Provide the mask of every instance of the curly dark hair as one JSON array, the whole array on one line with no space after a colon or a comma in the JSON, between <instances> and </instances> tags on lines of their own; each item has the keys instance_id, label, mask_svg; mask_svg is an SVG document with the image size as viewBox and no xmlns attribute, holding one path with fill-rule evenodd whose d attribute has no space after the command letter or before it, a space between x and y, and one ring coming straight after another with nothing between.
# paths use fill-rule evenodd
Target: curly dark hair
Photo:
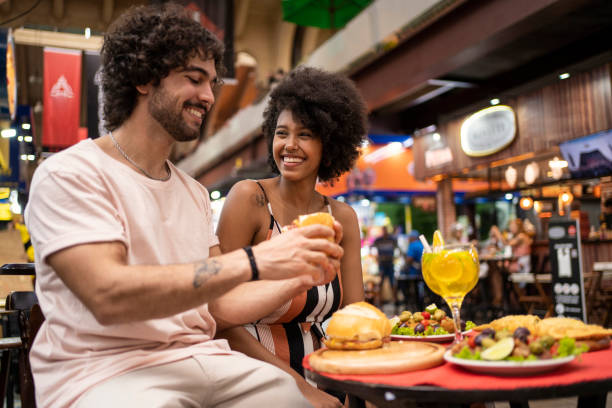
<instances>
[{"instance_id":1,"label":"curly dark hair","mask_svg":"<svg viewBox=\"0 0 612 408\"><path fill-rule=\"evenodd\" d=\"M117 128L131 115L137 100L136 86L151 83L155 86L174 69L185 66L190 58L198 56L204 59L214 59L218 77L222 76L224 72L222 61L224 47L221 41L199 23L189 16L184 8L176 4L168 3L161 5L132 7L118 18L110 27L105 36L101 52L102 67L100 81L103 93L103 115L106 129L111 131Z\"/></svg>"},{"instance_id":2,"label":"curly dark hair","mask_svg":"<svg viewBox=\"0 0 612 408\"><path fill-rule=\"evenodd\" d=\"M290 110L295 118L322 140L322 157L318 172L318 176L321 181L331 181L352 168L359 155L359 148L366 135L367 127L367 117L365 104L362 97L352 81L344 76L309 67L300 67L289 73L273 90L270 95L270 100L264 114L263 133L267 137L269 157L268 161L274 172L280 173L273 158L272 147L278 117L283 110Z\"/></svg>"}]
</instances>

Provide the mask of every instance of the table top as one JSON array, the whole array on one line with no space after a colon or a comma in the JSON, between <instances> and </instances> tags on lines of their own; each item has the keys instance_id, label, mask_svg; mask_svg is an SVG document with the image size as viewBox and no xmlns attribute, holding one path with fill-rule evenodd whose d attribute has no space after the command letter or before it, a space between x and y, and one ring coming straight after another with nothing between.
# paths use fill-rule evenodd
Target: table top
<instances>
[{"instance_id":1,"label":"table top","mask_svg":"<svg viewBox=\"0 0 612 408\"><path fill-rule=\"evenodd\" d=\"M338 375L314 372L308 364L308 356L303 360L306 371L306 377L325 387L343 391L384 406L392 401L408 400L421 402L464 403L492 401L525 401L525 400L596 394L606 391L612 390L612 349L608 349L584 354L578 359L552 372L530 376L501 377L470 372L449 363L430 369L404 373L381 375Z\"/></svg>"}]
</instances>

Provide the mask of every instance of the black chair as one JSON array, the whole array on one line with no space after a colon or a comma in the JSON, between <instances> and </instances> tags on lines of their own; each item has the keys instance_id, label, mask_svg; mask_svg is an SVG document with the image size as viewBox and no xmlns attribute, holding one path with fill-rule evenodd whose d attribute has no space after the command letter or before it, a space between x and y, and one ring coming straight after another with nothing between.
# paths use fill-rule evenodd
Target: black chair
<instances>
[{"instance_id":1,"label":"black chair","mask_svg":"<svg viewBox=\"0 0 612 408\"><path fill-rule=\"evenodd\" d=\"M0 407L4 406L5 400L7 408L13 408L14 403L13 398L14 379L18 378L22 408L35 408L34 387L29 360L29 351L35 336L43 322L44 318L34 291L16 291L10 293L6 298L4 315L6 315L5 337L0 340L0 348L2 355L0 366ZM7 264L0 267L0 275L35 275L34 264ZM18 355L17 363L13 371L11 363L12 356L16 351Z\"/></svg>"},{"instance_id":2,"label":"black chair","mask_svg":"<svg viewBox=\"0 0 612 408\"><path fill-rule=\"evenodd\" d=\"M34 385L29 359L29 352L36 333L44 321L44 317L41 310L35 293L30 291L23 292L13 292L7 296L5 307L6 311L14 311L17 318L21 345L18 349L19 384L20 388L21 404L21 408L35 408Z\"/></svg>"}]
</instances>

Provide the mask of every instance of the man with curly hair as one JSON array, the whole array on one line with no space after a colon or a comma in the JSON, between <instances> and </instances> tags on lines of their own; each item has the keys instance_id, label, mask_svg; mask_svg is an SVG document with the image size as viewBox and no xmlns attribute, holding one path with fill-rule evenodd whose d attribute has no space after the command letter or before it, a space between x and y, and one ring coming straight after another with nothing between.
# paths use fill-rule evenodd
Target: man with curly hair
<instances>
[{"instance_id":1,"label":"man with curly hair","mask_svg":"<svg viewBox=\"0 0 612 408\"><path fill-rule=\"evenodd\" d=\"M339 223L332 228L318 226L296 229L283 237L221 255L217 238L213 230L210 203L206 189L167 160L174 142L197 138L214 101L213 89L220 80L222 44L176 5L138 7L128 11L111 25L103 43L101 84L104 92L104 119L108 134L95 140L86 140L48 159L35 171L26 218L36 250L36 292L46 319L35 340L30 356L39 407L197 407L308 406L291 377L277 368L231 350L225 340L214 340L216 330L256 319L272 310L248 287L260 278L303 290L332 280L338 271L342 247L324 238L335 235L338 242L343 238ZM224 319L217 324L208 310L208 304L228 297L219 315Z\"/></svg>"},{"instance_id":2,"label":"man with curly hair","mask_svg":"<svg viewBox=\"0 0 612 408\"><path fill-rule=\"evenodd\" d=\"M262 302L272 299L282 300L275 311L243 327L228 329L218 335L229 339L231 347L248 355L276 365L292 375L305 396L315 407L341 407L344 400L328 394L306 383L301 363L305 355L319 348L324 334L321 324L339 308L364 299L360 251L360 233L356 212L347 204L322 195L315 190L317 180L332 181L353 167L366 131L366 112L365 103L353 83L344 76L309 67L300 67L291 72L273 89L264 117L263 131L268 140L269 163L280 176L257 181L245 180L237 183L227 196L218 226L218 231L222 252L228 252L246 245L255 245L274 238L299 215L316 212L329 212L343 226L344 235L340 245L345 249L339 274L331 283L317 286L305 291L288 287L278 282L270 282L259 291ZM216 307L212 311L216 316Z\"/></svg>"}]
</instances>

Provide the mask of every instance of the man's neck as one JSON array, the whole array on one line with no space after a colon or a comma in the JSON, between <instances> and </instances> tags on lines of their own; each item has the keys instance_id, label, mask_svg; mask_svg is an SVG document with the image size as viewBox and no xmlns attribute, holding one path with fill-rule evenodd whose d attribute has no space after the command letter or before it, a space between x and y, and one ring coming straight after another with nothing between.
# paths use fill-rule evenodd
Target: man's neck
<instances>
[{"instance_id":1,"label":"man's neck","mask_svg":"<svg viewBox=\"0 0 612 408\"><path fill-rule=\"evenodd\" d=\"M123 124L112 132L113 136L120 148L117 148L110 137L106 137L98 139L98 145L114 158L127 164L131 167L135 167L132 163L123 156L124 152L132 161L138 165L135 170L139 171L143 170L153 178L162 179L168 175L168 170L166 166L166 161L168 158L174 142L173 138L156 122L151 119L147 120L137 120L138 117L135 111Z\"/></svg>"}]
</instances>

